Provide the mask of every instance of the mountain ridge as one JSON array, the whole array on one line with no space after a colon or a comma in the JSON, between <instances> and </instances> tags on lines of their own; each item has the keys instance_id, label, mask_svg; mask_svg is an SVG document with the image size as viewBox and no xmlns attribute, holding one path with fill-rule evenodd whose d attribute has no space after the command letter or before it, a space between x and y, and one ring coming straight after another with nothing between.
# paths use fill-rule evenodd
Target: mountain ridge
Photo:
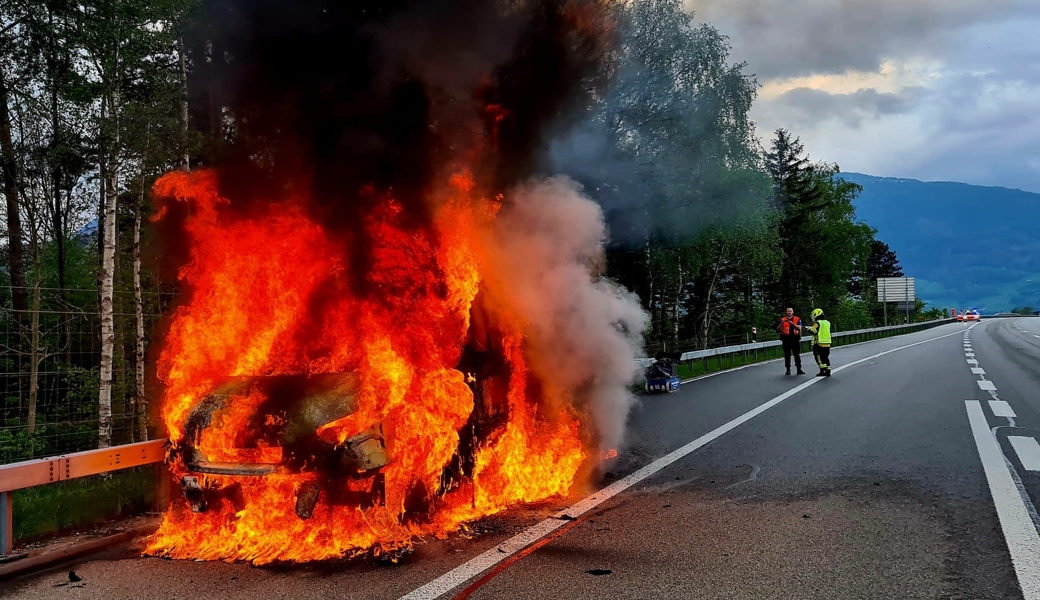
<instances>
[{"instance_id":1,"label":"mountain ridge","mask_svg":"<svg viewBox=\"0 0 1040 600\"><path fill-rule=\"evenodd\" d=\"M933 306L963 309L971 305L987 312L1005 311L1018 306L1040 304L1040 194L1017 189L997 186L980 186L950 181L929 181L846 172L839 175L864 187L854 204L859 218L878 230L877 236L895 251L907 276L917 278L918 296Z\"/></svg>"}]
</instances>

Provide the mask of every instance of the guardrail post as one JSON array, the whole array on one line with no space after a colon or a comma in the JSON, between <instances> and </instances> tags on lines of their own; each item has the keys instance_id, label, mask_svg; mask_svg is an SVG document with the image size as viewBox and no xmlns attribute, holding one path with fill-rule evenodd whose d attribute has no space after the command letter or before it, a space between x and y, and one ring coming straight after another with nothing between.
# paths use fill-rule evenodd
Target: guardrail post
<instances>
[{"instance_id":1,"label":"guardrail post","mask_svg":"<svg viewBox=\"0 0 1040 600\"><path fill-rule=\"evenodd\" d=\"M11 491L6 492L0 492L0 557L13 554L13 496Z\"/></svg>"},{"instance_id":2,"label":"guardrail post","mask_svg":"<svg viewBox=\"0 0 1040 600\"><path fill-rule=\"evenodd\" d=\"M171 475L164 461L160 462L155 465L157 479L156 510L161 513L165 512L169 506L170 502L170 483Z\"/></svg>"}]
</instances>

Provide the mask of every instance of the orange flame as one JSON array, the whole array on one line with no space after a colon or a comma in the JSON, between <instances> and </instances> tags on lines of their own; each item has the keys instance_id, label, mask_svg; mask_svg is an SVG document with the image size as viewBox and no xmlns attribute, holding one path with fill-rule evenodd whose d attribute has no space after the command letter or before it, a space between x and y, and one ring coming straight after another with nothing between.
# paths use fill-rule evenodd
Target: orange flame
<instances>
[{"instance_id":1,"label":"orange flame","mask_svg":"<svg viewBox=\"0 0 1040 600\"><path fill-rule=\"evenodd\" d=\"M523 316L495 312L494 343L508 365L507 420L497 434L479 441L467 481L444 486L443 473L460 451L460 434L476 409L468 374L456 369L470 336L472 310L480 288L483 235L496 217L497 204L478 197L472 176L464 171L449 179L430 228L418 230L402 226L402 207L390 195L380 199L363 224L371 241L367 285L379 293L356 297L347 281L352 273L347 246L306 215L307 198L289 198L260 214L238 215L218 192L216 172L169 173L155 184L155 197L166 199L157 217L163 219L171 202L188 203L186 230L191 242L191 260L178 275L191 296L174 315L157 368L165 387L161 412L175 447L185 445L188 416L227 377L357 372L361 381L357 411L316 429L319 438L336 445L377 423L382 425L391 461L380 471L386 482L383 502L370 506L318 502L309 520L298 517L292 500L300 489L320 477L314 468L293 472L282 467L266 477L197 475L204 489L225 491L203 513L192 512L183 498L171 505L147 552L167 557L254 562L305 561L400 549L425 536L445 536L469 521L521 502L533 502L569 492L587 455L583 442L588 436L572 407L545 406L537 396L524 354ZM216 413L196 446L210 461L278 463L283 449L257 441L254 448L239 447L255 421L269 427L284 424L283 414L256 415L269 399L257 390L234 396L230 406ZM373 482L360 478L338 482L344 492L367 490ZM179 477L188 474L188 465L175 453L170 466ZM414 497L426 501L426 514L415 516Z\"/></svg>"}]
</instances>

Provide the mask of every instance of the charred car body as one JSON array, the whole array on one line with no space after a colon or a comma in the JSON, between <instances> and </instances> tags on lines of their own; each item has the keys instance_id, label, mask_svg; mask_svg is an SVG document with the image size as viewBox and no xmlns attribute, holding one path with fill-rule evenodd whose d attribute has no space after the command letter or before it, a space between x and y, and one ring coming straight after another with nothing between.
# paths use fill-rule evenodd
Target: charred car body
<instances>
[{"instance_id":1,"label":"charred car body","mask_svg":"<svg viewBox=\"0 0 1040 600\"><path fill-rule=\"evenodd\" d=\"M299 487L293 500L298 518L310 519L318 502L367 508L386 502L383 468L392 463L392 440L387 439L381 423L370 423L340 444L318 435L321 427L353 415L359 410L361 377L356 371L330 374L227 377L199 400L186 419L184 440L171 452L171 458L179 458L188 473L179 480L184 496L193 511L204 512L216 501L228 500L238 507L244 506L239 482L242 478L265 477L278 473L310 473L313 477ZM477 448L498 434L507 423L509 367L501 348L492 347L486 316L475 301L471 321L470 338L456 368L463 373L474 396L474 409L464 427L459 432L459 449L442 473L440 495L472 475ZM243 420L223 418L249 396L263 398ZM220 454L236 456L236 460L213 460L207 453L207 438L221 440ZM427 507L411 506L419 514Z\"/></svg>"}]
</instances>

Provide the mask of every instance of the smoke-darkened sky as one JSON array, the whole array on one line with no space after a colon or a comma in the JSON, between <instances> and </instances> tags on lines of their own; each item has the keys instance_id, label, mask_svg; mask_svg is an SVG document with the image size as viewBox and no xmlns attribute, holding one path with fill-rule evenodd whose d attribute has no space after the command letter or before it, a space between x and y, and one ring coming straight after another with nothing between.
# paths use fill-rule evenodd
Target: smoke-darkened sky
<instances>
[{"instance_id":1,"label":"smoke-darkened sky","mask_svg":"<svg viewBox=\"0 0 1040 600\"><path fill-rule=\"evenodd\" d=\"M1040 3L1035 0L685 0L699 21L709 22L731 38L734 59L748 61L747 72L756 74L762 87L752 114L763 138L779 127L787 127L804 140L812 158L836 162L845 170L879 175L1006 186L1040 193L1040 35Z\"/></svg>"}]
</instances>

